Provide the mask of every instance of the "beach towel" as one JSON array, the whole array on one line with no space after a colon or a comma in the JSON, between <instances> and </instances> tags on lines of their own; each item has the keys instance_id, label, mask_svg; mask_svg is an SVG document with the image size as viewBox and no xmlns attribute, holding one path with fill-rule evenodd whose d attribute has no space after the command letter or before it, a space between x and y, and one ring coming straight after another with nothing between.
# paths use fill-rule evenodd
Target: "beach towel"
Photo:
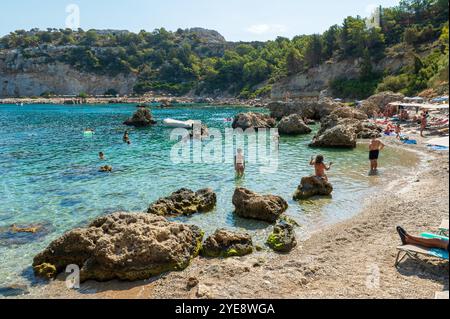
<instances>
[{"instance_id":1,"label":"beach towel","mask_svg":"<svg viewBox=\"0 0 450 319\"><path fill-rule=\"evenodd\" d=\"M415 140L402 140L402 143L409 145L416 145L417 143L417 141Z\"/></svg>"},{"instance_id":2,"label":"beach towel","mask_svg":"<svg viewBox=\"0 0 450 319\"><path fill-rule=\"evenodd\" d=\"M427 145L431 150L440 151L445 151L449 150L449 147L436 145Z\"/></svg>"}]
</instances>

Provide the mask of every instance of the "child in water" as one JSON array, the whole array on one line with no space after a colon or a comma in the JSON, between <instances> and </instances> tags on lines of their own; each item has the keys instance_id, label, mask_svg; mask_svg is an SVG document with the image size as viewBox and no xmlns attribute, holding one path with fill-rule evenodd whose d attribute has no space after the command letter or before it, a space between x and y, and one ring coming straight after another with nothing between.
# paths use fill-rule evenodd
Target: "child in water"
<instances>
[{"instance_id":1,"label":"child in water","mask_svg":"<svg viewBox=\"0 0 450 319\"><path fill-rule=\"evenodd\" d=\"M328 166L324 164L324 159L323 155L317 155L315 159L314 159L313 155L311 158L310 165L315 167L315 176L323 179L328 182L328 178L324 171L326 171L330 170L332 165L333 165L333 162L330 162Z\"/></svg>"},{"instance_id":2,"label":"child in water","mask_svg":"<svg viewBox=\"0 0 450 319\"><path fill-rule=\"evenodd\" d=\"M241 177L244 175L245 167L245 159L243 153L243 151L240 147L237 151L237 153L235 156L234 160L237 177Z\"/></svg>"}]
</instances>

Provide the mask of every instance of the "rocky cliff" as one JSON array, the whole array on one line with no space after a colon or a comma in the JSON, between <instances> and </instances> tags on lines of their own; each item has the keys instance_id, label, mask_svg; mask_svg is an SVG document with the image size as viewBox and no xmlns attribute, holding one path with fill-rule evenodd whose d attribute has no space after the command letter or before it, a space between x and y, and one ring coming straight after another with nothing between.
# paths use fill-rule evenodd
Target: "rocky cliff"
<instances>
[{"instance_id":1,"label":"rocky cliff","mask_svg":"<svg viewBox=\"0 0 450 319\"><path fill-rule=\"evenodd\" d=\"M330 81L340 78L352 79L356 79L360 76L361 62L360 58L359 60L346 60L337 62L333 60L328 61L317 67L311 68L306 72L293 75L280 80L272 86L271 98L274 100L279 100L287 98L296 99L294 98L318 97L321 91L329 88ZM411 58L408 58L403 55L397 55L395 56L389 56L374 65L374 71L381 72L385 72L392 74L397 72L406 65L412 63Z\"/></svg>"},{"instance_id":2,"label":"rocky cliff","mask_svg":"<svg viewBox=\"0 0 450 319\"><path fill-rule=\"evenodd\" d=\"M0 51L0 97L8 97L39 96L47 91L59 95L77 95L83 93L98 95L103 95L108 89L113 89L120 94L128 94L133 92L133 87L137 79L136 75L130 74L120 74L113 76L82 72L53 58L64 50L63 48L48 50L46 55L39 54L35 56L33 54L37 49L23 51L13 50L6 50Z\"/></svg>"}]
</instances>

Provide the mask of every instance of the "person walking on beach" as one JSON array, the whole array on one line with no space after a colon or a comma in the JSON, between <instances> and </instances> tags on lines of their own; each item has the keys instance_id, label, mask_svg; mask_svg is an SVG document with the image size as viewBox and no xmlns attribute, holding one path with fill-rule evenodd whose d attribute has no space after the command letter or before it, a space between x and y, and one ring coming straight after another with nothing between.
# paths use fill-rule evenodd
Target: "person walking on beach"
<instances>
[{"instance_id":1,"label":"person walking on beach","mask_svg":"<svg viewBox=\"0 0 450 319\"><path fill-rule=\"evenodd\" d=\"M326 171L330 170L332 165L333 165L333 162L330 162L328 166L324 163L324 156L322 155L317 155L315 159L314 160L314 156L311 157L310 164L312 166L314 166L315 170L315 176L321 178L327 182L328 182L328 178L324 171Z\"/></svg>"},{"instance_id":2,"label":"person walking on beach","mask_svg":"<svg viewBox=\"0 0 450 319\"><path fill-rule=\"evenodd\" d=\"M395 126L395 131L396 137L397 139L401 139L401 129L402 131L400 124L401 123L397 123L396 128Z\"/></svg>"},{"instance_id":3,"label":"person walking on beach","mask_svg":"<svg viewBox=\"0 0 450 319\"><path fill-rule=\"evenodd\" d=\"M424 137L423 133L427 126L427 114L424 112L422 115L421 119L420 134L421 137Z\"/></svg>"},{"instance_id":4,"label":"person walking on beach","mask_svg":"<svg viewBox=\"0 0 450 319\"><path fill-rule=\"evenodd\" d=\"M239 178L243 176L245 171L245 158L243 152L243 151L240 147L237 151L237 152L234 159L235 168L237 177L239 177Z\"/></svg>"},{"instance_id":5,"label":"person walking on beach","mask_svg":"<svg viewBox=\"0 0 450 319\"><path fill-rule=\"evenodd\" d=\"M373 138L370 143L369 146L369 161L370 159L371 172L376 172L378 167L378 160L380 152L386 146L377 138Z\"/></svg>"}]
</instances>

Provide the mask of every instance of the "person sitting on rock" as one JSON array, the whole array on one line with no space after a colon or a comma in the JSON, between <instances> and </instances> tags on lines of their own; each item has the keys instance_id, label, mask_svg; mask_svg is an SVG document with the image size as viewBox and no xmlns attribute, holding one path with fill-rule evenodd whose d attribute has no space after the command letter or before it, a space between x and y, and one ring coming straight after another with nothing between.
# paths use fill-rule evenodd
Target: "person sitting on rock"
<instances>
[{"instance_id":1,"label":"person sitting on rock","mask_svg":"<svg viewBox=\"0 0 450 319\"><path fill-rule=\"evenodd\" d=\"M328 182L328 178L324 171L326 171L330 170L332 165L333 165L333 162L330 162L328 166L324 164L324 156L322 155L317 155L315 159L314 159L313 155L311 158L310 165L315 167L315 176L321 178L327 182Z\"/></svg>"},{"instance_id":2,"label":"person sitting on rock","mask_svg":"<svg viewBox=\"0 0 450 319\"><path fill-rule=\"evenodd\" d=\"M237 154L236 154L234 159L235 167L236 172L238 177L242 177L244 175L245 167L245 159L243 153L243 151L240 147L237 151Z\"/></svg>"}]
</instances>

